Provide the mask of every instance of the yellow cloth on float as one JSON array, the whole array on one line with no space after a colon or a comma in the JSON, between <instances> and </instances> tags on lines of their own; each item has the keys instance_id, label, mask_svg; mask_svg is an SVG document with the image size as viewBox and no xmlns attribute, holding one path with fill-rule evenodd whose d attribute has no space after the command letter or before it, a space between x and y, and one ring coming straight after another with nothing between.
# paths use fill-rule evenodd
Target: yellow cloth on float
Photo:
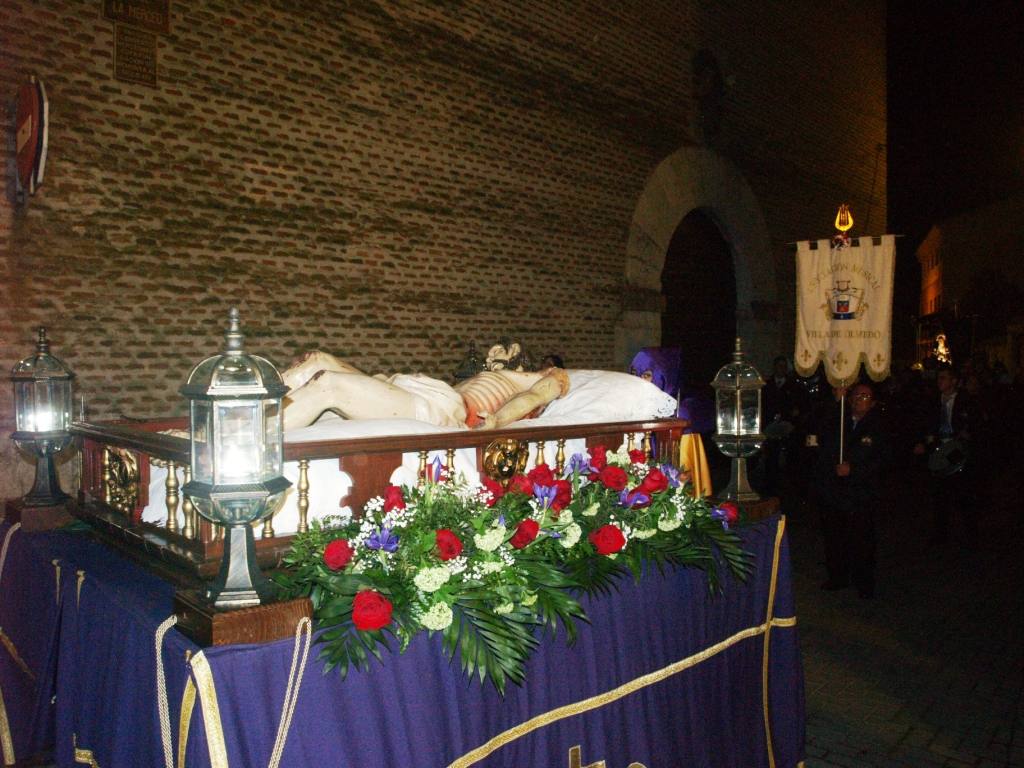
<instances>
[{"instance_id":1,"label":"yellow cloth on float","mask_svg":"<svg viewBox=\"0 0 1024 768\"><path fill-rule=\"evenodd\" d=\"M693 485L694 496L698 498L712 495L712 489L711 478L702 441L700 434L683 434L680 440L680 447L679 464L682 469L691 473L691 481Z\"/></svg>"}]
</instances>

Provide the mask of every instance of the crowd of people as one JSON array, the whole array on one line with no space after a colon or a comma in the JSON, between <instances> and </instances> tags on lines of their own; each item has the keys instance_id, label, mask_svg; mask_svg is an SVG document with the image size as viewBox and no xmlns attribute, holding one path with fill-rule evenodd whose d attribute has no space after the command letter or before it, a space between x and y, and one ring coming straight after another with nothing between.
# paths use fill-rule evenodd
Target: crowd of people
<instances>
[{"instance_id":1,"label":"crowd of people","mask_svg":"<svg viewBox=\"0 0 1024 768\"><path fill-rule=\"evenodd\" d=\"M756 476L761 494L781 496L785 509L798 505L820 515L826 569L825 590L854 587L864 599L875 596L876 523L878 515L895 513L893 491L899 487L928 488L924 493L903 495L918 505L919 518L928 521L922 535L937 547L951 543L966 550L977 548L994 473L1013 455L1024 420L1024 411L1016 406L1024 390L1021 380L1012 381L1003 366L978 358L966 361L959 369L933 360L923 367L905 369L883 382L858 381L845 388L831 387L823 377L799 378L789 371L786 358L778 357L763 391L764 430L767 438Z\"/></svg>"}]
</instances>

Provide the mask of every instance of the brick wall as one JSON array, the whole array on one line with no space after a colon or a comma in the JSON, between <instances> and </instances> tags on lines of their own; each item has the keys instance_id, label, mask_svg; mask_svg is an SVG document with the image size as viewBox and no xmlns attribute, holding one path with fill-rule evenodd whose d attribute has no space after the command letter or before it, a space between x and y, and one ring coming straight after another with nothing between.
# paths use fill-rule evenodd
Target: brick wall
<instances>
[{"instance_id":1,"label":"brick wall","mask_svg":"<svg viewBox=\"0 0 1024 768\"><path fill-rule=\"evenodd\" d=\"M193 363L218 351L228 305L240 306L250 348L282 364L312 346L328 349L369 370L419 370L444 375L453 369L470 338L484 344L502 335L517 337L538 353L560 352L573 367L613 367L613 326L621 311L625 244L636 201L654 167L677 147L704 139L741 169L761 202L772 239L782 297L792 292L792 240L828 235L837 202L848 200L863 217L871 197L871 231L885 229L885 114L884 3L773 3L635 0L619 2L231 2L171 0L171 30L159 40L159 85L155 88L116 81L112 75L113 24L102 18L100 0L57 2L6 0L0 7L0 98L4 107L7 193L0 202L0 369L31 351L34 325L47 324L55 352L74 368L91 416L179 414L184 404L177 391ZM50 151L43 188L23 206L13 202L13 96L31 73L45 81L50 101ZM715 53L725 79L720 130L711 138L696 130L691 61L702 47ZM11 425L10 387L0 387L0 427ZM1 489L11 494L13 459L5 446Z\"/></svg>"}]
</instances>

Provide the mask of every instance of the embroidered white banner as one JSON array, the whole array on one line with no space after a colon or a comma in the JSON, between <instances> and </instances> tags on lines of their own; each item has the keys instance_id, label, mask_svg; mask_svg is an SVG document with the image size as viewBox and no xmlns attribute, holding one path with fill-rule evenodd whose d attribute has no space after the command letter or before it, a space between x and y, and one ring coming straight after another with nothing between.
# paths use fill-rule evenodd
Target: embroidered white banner
<instances>
[{"instance_id":1,"label":"embroidered white banner","mask_svg":"<svg viewBox=\"0 0 1024 768\"><path fill-rule=\"evenodd\" d=\"M795 368L800 375L810 376L822 361L829 382L834 386L850 385L857 376L861 361L871 379L879 381L889 376L891 365L891 325L894 272L895 240L894 235L883 235L877 245L871 237L854 238L853 244L834 247L831 240L818 240L814 249L810 240L797 243L797 302Z\"/></svg>"}]
</instances>

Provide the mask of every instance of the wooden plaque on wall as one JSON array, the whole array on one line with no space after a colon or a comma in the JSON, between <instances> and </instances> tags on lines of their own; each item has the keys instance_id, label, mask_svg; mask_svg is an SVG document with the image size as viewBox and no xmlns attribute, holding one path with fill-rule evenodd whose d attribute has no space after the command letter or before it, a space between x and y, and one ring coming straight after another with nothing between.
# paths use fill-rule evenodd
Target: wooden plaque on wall
<instances>
[{"instance_id":1,"label":"wooden plaque on wall","mask_svg":"<svg viewBox=\"0 0 1024 768\"><path fill-rule=\"evenodd\" d=\"M115 28L114 63L115 79L152 86L157 86L157 36L153 33L116 23Z\"/></svg>"}]
</instances>

